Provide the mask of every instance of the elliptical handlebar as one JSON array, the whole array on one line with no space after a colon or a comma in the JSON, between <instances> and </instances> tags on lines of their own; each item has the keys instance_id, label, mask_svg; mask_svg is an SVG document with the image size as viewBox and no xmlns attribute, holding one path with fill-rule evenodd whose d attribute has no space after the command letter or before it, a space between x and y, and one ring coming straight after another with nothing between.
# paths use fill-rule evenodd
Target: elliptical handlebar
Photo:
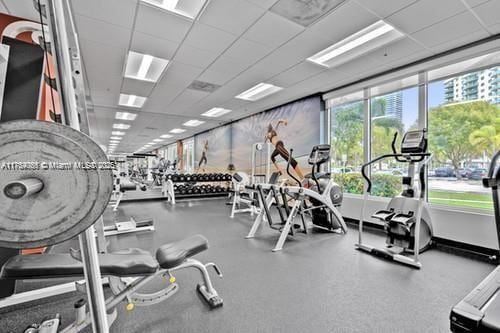
<instances>
[{"instance_id":1,"label":"elliptical handlebar","mask_svg":"<svg viewBox=\"0 0 500 333\"><path fill-rule=\"evenodd\" d=\"M411 155L411 157L419 157L415 159L411 159L412 162L421 162L423 163L420 169L420 173L423 173L423 178L425 181L425 172L423 167L428 164L432 156L432 153L419 153L405 154L398 153L394 154L388 154L382 155L362 165L361 172L362 176L366 181L368 186L366 191L369 193L371 192L372 182L370 178L366 172L366 168L372 164L381 160L391 157L395 158L399 162L408 162L408 160L401 157L405 157ZM425 190L425 184L424 187Z\"/></svg>"},{"instance_id":2,"label":"elliptical handlebar","mask_svg":"<svg viewBox=\"0 0 500 333\"><path fill-rule=\"evenodd\" d=\"M496 168L497 162L500 157L500 150L495 153L495 154L492 159L489 167L488 172L486 177L482 179L483 185L485 187L492 187L490 188L497 187L500 183L500 168Z\"/></svg>"},{"instance_id":3,"label":"elliptical handlebar","mask_svg":"<svg viewBox=\"0 0 500 333\"><path fill-rule=\"evenodd\" d=\"M289 176L295 181L298 183L299 187L302 187L302 183L292 174L291 174L289 170L290 168L291 161L292 159L293 149L290 149L289 157L287 163L286 171Z\"/></svg>"},{"instance_id":4,"label":"elliptical handlebar","mask_svg":"<svg viewBox=\"0 0 500 333\"><path fill-rule=\"evenodd\" d=\"M394 135L393 139L391 143L391 146L393 154L398 154L396 148L396 146L395 146L398 134L397 130Z\"/></svg>"}]
</instances>

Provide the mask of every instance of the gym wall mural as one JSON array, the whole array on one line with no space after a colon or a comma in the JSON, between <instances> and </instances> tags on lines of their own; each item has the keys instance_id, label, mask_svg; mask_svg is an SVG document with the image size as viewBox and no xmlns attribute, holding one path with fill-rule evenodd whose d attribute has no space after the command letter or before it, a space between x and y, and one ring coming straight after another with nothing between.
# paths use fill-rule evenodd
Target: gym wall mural
<instances>
[{"instance_id":1,"label":"gym wall mural","mask_svg":"<svg viewBox=\"0 0 500 333\"><path fill-rule=\"evenodd\" d=\"M226 172L229 164L231 163L231 125L226 125L200 134L195 136L194 145L195 143L195 170L198 172Z\"/></svg>"},{"instance_id":2,"label":"gym wall mural","mask_svg":"<svg viewBox=\"0 0 500 333\"><path fill-rule=\"evenodd\" d=\"M272 142L272 149L276 162L282 170L286 164L287 153L293 148L293 155L297 160L301 169L307 168L306 163L306 158L310 152L312 147L320 143L320 134L318 130L320 126L320 113L323 103L320 96L313 96L293 102L284 105L233 123L232 140L232 161L236 169L241 171L250 172L251 166L252 144L260 142Z\"/></svg>"}]
</instances>

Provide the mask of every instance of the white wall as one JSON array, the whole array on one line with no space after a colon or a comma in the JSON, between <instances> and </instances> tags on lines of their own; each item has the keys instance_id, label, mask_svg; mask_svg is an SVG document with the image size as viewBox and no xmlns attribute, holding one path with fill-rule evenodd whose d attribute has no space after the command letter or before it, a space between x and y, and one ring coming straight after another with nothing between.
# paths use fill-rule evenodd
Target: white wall
<instances>
[{"instance_id":1,"label":"white wall","mask_svg":"<svg viewBox=\"0 0 500 333\"><path fill-rule=\"evenodd\" d=\"M499 248L495 223L493 215L477 212L453 210L436 205L430 205L430 210L434 231L434 236L437 237L484 247L495 249ZM354 219L359 220L362 202L362 197L345 193L341 211L343 216ZM370 218L373 212L385 208L389 200L386 198L372 197L367 203L365 211L365 221L369 221L375 223L381 223Z\"/></svg>"}]
</instances>

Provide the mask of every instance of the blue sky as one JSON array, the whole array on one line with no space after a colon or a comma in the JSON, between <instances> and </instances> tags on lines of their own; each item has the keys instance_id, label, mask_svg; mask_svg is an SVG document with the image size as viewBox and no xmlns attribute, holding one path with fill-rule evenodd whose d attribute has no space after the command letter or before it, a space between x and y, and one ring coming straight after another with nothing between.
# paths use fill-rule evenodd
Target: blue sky
<instances>
[{"instance_id":1,"label":"blue sky","mask_svg":"<svg viewBox=\"0 0 500 333\"><path fill-rule=\"evenodd\" d=\"M402 91L403 95L403 118L402 120L405 126L405 129L407 129L414 124L417 118L418 114L418 87L412 87ZM444 103L444 81L437 81L428 85L428 104L429 108L437 106Z\"/></svg>"}]
</instances>

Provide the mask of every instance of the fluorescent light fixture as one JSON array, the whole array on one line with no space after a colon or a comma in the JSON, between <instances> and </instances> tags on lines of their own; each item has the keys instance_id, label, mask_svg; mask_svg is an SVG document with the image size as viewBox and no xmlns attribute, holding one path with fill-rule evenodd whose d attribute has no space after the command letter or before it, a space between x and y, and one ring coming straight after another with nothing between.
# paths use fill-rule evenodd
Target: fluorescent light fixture
<instances>
[{"instance_id":1,"label":"fluorescent light fixture","mask_svg":"<svg viewBox=\"0 0 500 333\"><path fill-rule=\"evenodd\" d=\"M127 78L145 81L153 82L157 82L163 72L167 66L169 62L169 60L152 56L153 55L144 54L132 51L129 51L126 61L125 67L125 71L124 76Z\"/></svg>"},{"instance_id":2,"label":"fluorescent light fixture","mask_svg":"<svg viewBox=\"0 0 500 333\"><path fill-rule=\"evenodd\" d=\"M222 108L218 107L215 107L201 114L202 116L209 117L219 117L225 114L232 112L232 110Z\"/></svg>"},{"instance_id":3,"label":"fluorescent light fixture","mask_svg":"<svg viewBox=\"0 0 500 333\"><path fill-rule=\"evenodd\" d=\"M174 137L172 135L168 134L163 134L165 135L161 135L160 138L166 139Z\"/></svg>"},{"instance_id":4,"label":"fluorescent light fixture","mask_svg":"<svg viewBox=\"0 0 500 333\"><path fill-rule=\"evenodd\" d=\"M182 133L186 131L185 129L184 129L177 128L173 129L169 132L172 133L177 134Z\"/></svg>"},{"instance_id":5,"label":"fluorescent light fixture","mask_svg":"<svg viewBox=\"0 0 500 333\"><path fill-rule=\"evenodd\" d=\"M380 20L375 23L334 44L310 57L307 60L323 66L331 68L339 65L374 50L403 37L404 35L393 27L382 20Z\"/></svg>"},{"instance_id":6,"label":"fluorescent light fixture","mask_svg":"<svg viewBox=\"0 0 500 333\"><path fill-rule=\"evenodd\" d=\"M132 121L136 119L137 115L138 114L126 112L116 112L115 117L115 119L124 120L130 120Z\"/></svg>"},{"instance_id":7,"label":"fluorescent light fixture","mask_svg":"<svg viewBox=\"0 0 500 333\"><path fill-rule=\"evenodd\" d=\"M116 123L118 124L113 124L113 128L115 129L126 130L130 128L130 125L128 124Z\"/></svg>"},{"instance_id":8,"label":"fluorescent light fixture","mask_svg":"<svg viewBox=\"0 0 500 333\"><path fill-rule=\"evenodd\" d=\"M154 145L157 143L155 142L149 142L148 145Z\"/></svg>"},{"instance_id":9,"label":"fluorescent light fixture","mask_svg":"<svg viewBox=\"0 0 500 333\"><path fill-rule=\"evenodd\" d=\"M183 124L185 126L191 127L195 127L200 125L204 123L205 123L205 121L201 121L196 119L193 119L188 121Z\"/></svg>"},{"instance_id":10,"label":"fluorescent light fixture","mask_svg":"<svg viewBox=\"0 0 500 333\"><path fill-rule=\"evenodd\" d=\"M182 0L142 0L142 2L161 9L186 17L190 19L194 19L200 12L204 7L207 0L192 0L188 1Z\"/></svg>"},{"instance_id":11,"label":"fluorescent light fixture","mask_svg":"<svg viewBox=\"0 0 500 333\"><path fill-rule=\"evenodd\" d=\"M154 139L153 142L161 142L164 140L160 139Z\"/></svg>"},{"instance_id":12,"label":"fluorescent light fixture","mask_svg":"<svg viewBox=\"0 0 500 333\"><path fill-rule=\"evenodd\" d=\"M116 136L123 136L127 133L125 132L117 131L113 131L112 130L111 135Z\"/></svg>"},{"instance_id":13,"label":"fluorescent light fixture","mask_svg":"<svg viewBox=\"0 0 500 333\"><path fill-rule=\"evenodd\" d=\"M110 137L110 140L122 140L122 137L120 136L114 136Z\"/></svg>"},{"instance_id":14,"label":"fluorescent light fixture","mask_svg":"<svg viewBox=\"0 0 500 333\"><path fill-rule=\"evenodd\" d=\"M140 96L134 95L124 94L120 94L118 105L123 106L138 108L141 108L144 104L147 99L148 98ZM116 117L118 119L122 119L124 118L120 118ZM128 120L134 120L132 119L125 119ZM130 113L129 113L127 114L134 115Z\"/></svg>"},{"instance_id":15,"label":"fluorescent light fixture","mask_svg":"<svg viewBox=\"0 0 500 333\"><path fill-rule=\"evenodd\" d=\"M236 98L245 100L250 101L256 101L270 95L275 93L283 89L283 88L266 83L259 83L253 87L243 92L235 97Z\"/></svg>"}]
</instances>

